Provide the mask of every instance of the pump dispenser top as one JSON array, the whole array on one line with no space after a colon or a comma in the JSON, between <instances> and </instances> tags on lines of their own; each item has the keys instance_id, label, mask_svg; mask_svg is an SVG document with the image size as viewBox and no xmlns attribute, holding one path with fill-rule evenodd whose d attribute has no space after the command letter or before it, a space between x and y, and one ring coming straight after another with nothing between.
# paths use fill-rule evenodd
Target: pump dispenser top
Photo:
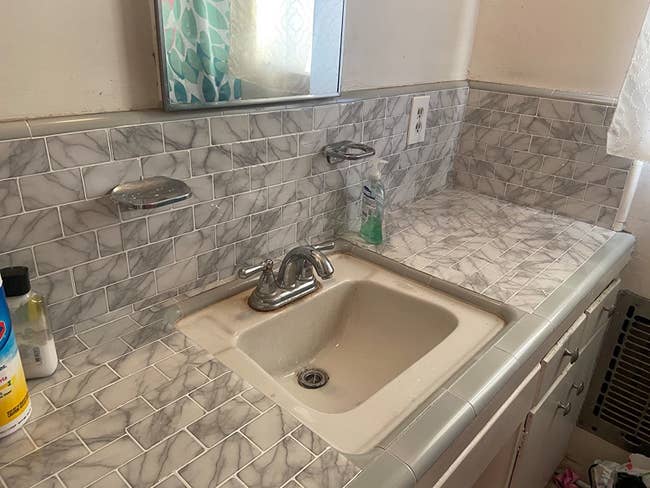
<instances>
[{"instance_id":1,"label":"pump dispenser top","mask_svg":"<svg viewBox=\"0 0 650 488\"><path fill-rule=\"evenodd\" d=\"M382 174L382 169L388 162L384 160L378 159L374 159L369 163L368 178L374 181L380 181Z\"/></svg>"}]
</instances>

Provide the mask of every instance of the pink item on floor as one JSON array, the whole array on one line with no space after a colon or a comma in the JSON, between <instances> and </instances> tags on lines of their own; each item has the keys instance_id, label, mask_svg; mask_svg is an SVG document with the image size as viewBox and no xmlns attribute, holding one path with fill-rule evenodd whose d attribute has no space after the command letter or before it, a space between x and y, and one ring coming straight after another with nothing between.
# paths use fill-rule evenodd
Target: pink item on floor
<instances>
[{"instance_id":1,"label":"pink item on floor","mask_svg":"<svg viewBox=\"0 0 650 488\"><path fill-rule=\"evenodd\" d=\"M576 483L579 479L579 476L571 469L567 468L564 472L555 476L553 480L555 484L558 488L578 488Z\"/></svg>"}]
</instances>

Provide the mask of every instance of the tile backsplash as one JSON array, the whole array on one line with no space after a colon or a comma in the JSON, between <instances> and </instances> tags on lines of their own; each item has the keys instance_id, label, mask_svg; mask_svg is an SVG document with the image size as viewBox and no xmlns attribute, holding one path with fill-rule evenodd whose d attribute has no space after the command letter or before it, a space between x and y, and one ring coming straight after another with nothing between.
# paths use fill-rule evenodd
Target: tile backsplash
<instances>
[{"instance_id":1,"label":"tile backsplash","mask_svg":"<svg viewBox=\"0 0 650 488\"><path fill-rule=\"evenodd\" d=\"M432 91L426 141L422 144L406 147L407 117L413 92L346 100L327 105L300 106L292 109L241 112L184 119L2 141L0 154L0 266L23 265L30 267L35 288L47 296L55 334L61 339L92 326L93 321L105 315L137 310L231 275L235 267L279 254L294 243L332 237L341 227L355 221L366 163L329 165L319 152L326 143L348 139L370 143L389 164L384 167L388 207L395 207L445 187L456 154L468 92L468 87ZM106 195L118 183L161 174L185 180L193 192L193 198L170 207L146 212L117 207Z\"/></svg>"},{"instance_id":2,"label":"tile backsplash","mask_svg":"<svg viewBox=\"0 0 650 488\"><path fill-rule=\"evenodd\" d=\"M229 277L239 265L254 263L267 256L277 257L295 243L325 239L357 224L362 182L367 163L329 165L319 152L325 144L346 139L369 143L388 163L384 168L388 208L398 207L446 187L447 183L518 204L540 208L610 228L621 200L631 161L606 154L606 132L615 108L612 104L579 102L510 92L459 87L434 90L403 89L340 100L336 103L231 111L197 117L196 113L163 121L74 132L0 141L0 266L27 265L31 270L35 288L47 296L54 329L59 339L93 326L93 321L138 310ZM171 207L149 211L119 208L105 195L119 183L159 175L183 179L192 189L194 197ZM431 95L426 141L420 145L406 146L406 135L411 98L417 94Z\"/></svg>"},{"instance_id":3,"label":"tile backsplash","mask_svg":"<svg viewBox=\"0 0 650 488\"><path fill-rule=\"evenodd\" d=\"M611 227L621 200L631 161L608 155L606 151L607 132L615 107L607 104L574 102L558 99L482 90L471 88L458 153L454 164L455 184L459 187L472 190L523 205L541 208L605 227Z\"/></svg>"}]
</instances>

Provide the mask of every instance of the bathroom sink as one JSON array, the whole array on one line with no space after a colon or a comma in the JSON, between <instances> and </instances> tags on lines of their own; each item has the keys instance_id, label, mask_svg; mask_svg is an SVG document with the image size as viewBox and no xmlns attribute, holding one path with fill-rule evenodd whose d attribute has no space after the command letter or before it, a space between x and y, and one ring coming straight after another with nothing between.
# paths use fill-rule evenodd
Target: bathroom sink
<instances>
[{"instance_id":1,"label":"bathroom sink","mask_svg":"<svg viewBox=\"0 0 650 488\"><path fill-rule=\"evenodd\" d=\"M299 419L337 449L348 454L363 454L375 446L423 401L460 370L504 328L505 320L496 314L354 255L340 253L329 256L335 268L334 277L322 283L318 291L275 312L255 312L246 304L251 289L227 297L181 320L176 326L245 379Z\"/></svg>"},{"instance_id":2,"label":"bathroom sink","mask_svg":"<svg viewBox=\"0 0 650 488\"><path fill-rule=\"evenodd\" d=\"M414 293L365 279L357 281L346 281L337 286L326 289L317 300L307 300L299 306L288 308L283 316L274 317L258 327L244 331L237 342L238 347L279 383L307 406L326 413L343 413L357 407L447 338L458 327L458 321L454 315L437 304L426 300ZM331 377L325 388L311 390L301 387L293 374L307 367L321 368Z\"/></svg>"}]
</instances>

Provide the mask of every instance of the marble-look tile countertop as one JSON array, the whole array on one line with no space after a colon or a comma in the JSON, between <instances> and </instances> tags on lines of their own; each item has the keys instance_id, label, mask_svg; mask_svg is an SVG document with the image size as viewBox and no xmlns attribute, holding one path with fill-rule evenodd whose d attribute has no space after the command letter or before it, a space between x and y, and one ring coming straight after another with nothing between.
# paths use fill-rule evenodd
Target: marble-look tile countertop
<instances>
[{"instance_id":1,"label":"marble-look tile countertop","mask_svg":"<svg viewBox=\"0 0 650 488\"><path fill-rule=\"evenodd\" d=\"M171 301L130 315L109 317L110 322L84 324L83 332L59 342L60 366L52 377L30 382L33 412L27 424L15 434L0 440L0 479L5 488L142 488L154 486L165 488L343 488L361 470L303 425L175 329L165 317ZM364 246L431 274L508 303L525 311L532 311L615 233L604 229L470 193L448 190L387 215L387 243L378 247ZM345 237L360 244L353 234Z\"/></svg>"},{"instance_id":2,"label":"marble-look tile countertop","mask_svg":"<svg viewBox=\"0 0 650 488\"><path fill-rule=\"evenodd\" d=\"M614 231L539 210L520 206L474 193L452 190L446 190L388 214L385 223L387 237L384 244L377 246L368 245L355 234L349 234L344 237L351 242L439 278L456 284L531 313L614 235Z\"/></svg>"},{"instance_id":3,"label":"marble-look tile countertop","mask_svg":"<svg viewBox=\"0 0 650 488\"><path fill-rule=\"evenodd\" d=\"M312 432L175 329L173 324L160 319L166 309L161 308L134 314L97 327L74 337L75 341L59 349L63 358L53 377L29 382L33 408L32 416L23 429L0 441L0 476L6 488L38 487L97 488L193 487L258 488L266 487L341 488L360 471Z\"/></svg>"}]
</instances>

